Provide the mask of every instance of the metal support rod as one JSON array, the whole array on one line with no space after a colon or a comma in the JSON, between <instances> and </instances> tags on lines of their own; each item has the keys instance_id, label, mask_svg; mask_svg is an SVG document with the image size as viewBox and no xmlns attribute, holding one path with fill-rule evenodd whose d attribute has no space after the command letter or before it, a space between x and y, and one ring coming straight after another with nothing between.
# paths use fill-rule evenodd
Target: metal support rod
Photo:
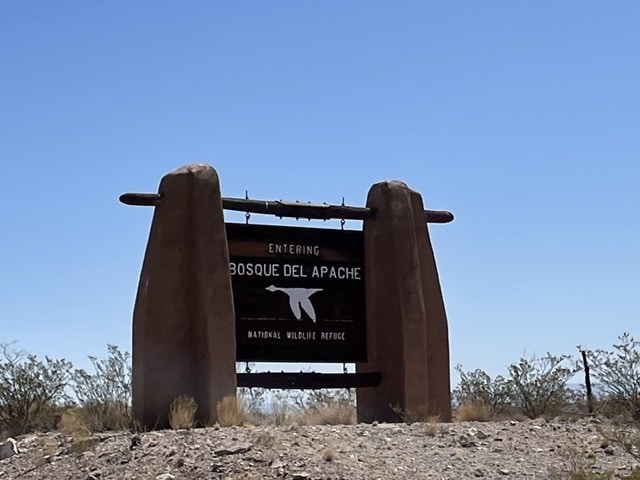
<instances>
[{"instance_id":1,"label":"metal support rod","mask_svg":"<svg viewBox=\"0 0 640 480\"><path fill-rule=\"evenodd\" d=\"M317 219L340 219L363 220L375 217L375 210L365 207L357 207L338 205L318 204L282 201L283 200L269 201L222 197L223 209L246 212L275 215L281 217L285 217ZM155 206L160 204L162 200L161 195L156 193L124 193L119 198L120 202L128 205L143 206ZM450 211L425 210L424 214L426 223L449 223L455 218Z\"/></svg>"}]
</instances>

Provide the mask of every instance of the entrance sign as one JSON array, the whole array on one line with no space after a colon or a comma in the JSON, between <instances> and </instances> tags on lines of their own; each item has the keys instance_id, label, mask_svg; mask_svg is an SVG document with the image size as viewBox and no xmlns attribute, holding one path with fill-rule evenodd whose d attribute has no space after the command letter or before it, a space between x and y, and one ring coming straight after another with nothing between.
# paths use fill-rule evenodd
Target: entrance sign
<instances>
[{"instance_id":1,"label":"entrance sign","mask_svg":"<svg viewBox=\"0 0 640 480\"><path fill-rule=\"evenodd\" d=\"M399 410L424 419L437 415L441 421L451 421L448 326L443 297L427 223L446 223L454 219L450 212L425 210L421 195L400 181L383 181L370 187L365 207L229 198L222 197L217 172L209 165L189 165L163 176L157 193L125 193L120 198L124 204L154 206L154 213L137 290L133 319L132 392L133 416L141 428L168 428L170 403L178 396L191 395L199 405L196 420L199 425L211 425L218 421L218 406L226 397L235 396L237 387L296 388L356 387L358 422L400 422ZM362 220L362 231L233 224L224 223L224 209L294 218ZM357 372L337 374L293 373L236 373L236 361L325 362L355 362Z\"/></svg>"},{"instance_id":2,"label":"entrance sign","mask_svg":"<svg viewBox=\"0 0 640 480\"><path fill-rule=\"evenodd\" d=\"M361 231L337 230L238 224L228 223L226 227L236 323L237 361L320 362L349 362L366 361L365 299L364 290L363 236Z\"/></svg>"}]
</instances>

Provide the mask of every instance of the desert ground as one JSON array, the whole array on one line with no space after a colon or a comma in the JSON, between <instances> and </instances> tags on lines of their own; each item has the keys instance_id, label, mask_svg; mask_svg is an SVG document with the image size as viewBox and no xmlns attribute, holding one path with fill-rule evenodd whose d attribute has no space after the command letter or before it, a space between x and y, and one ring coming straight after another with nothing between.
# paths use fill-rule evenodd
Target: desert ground
<instances>
[{"instance_id":1,"label":"desert ground","mask_svg":"<svg viewBox=\"0 0 640 480\"><path fill-rule=\"evenodd\" d=\"M592 479L629 477L640 462L637 457L628 453L622 445L609 439L610 432L629 433L631 427L613 426L610 422L596 418L585 418L572 421L525 420L521 421L391 424L252 426L153 431L144 433L114 432L79 438L56 432L26 435L16 438L18 453L0 462L0 479L100 480L113 479L297 479L301 480L340 479L465 479L470 478L499 479Z\"/></svg>"}]
</instances>

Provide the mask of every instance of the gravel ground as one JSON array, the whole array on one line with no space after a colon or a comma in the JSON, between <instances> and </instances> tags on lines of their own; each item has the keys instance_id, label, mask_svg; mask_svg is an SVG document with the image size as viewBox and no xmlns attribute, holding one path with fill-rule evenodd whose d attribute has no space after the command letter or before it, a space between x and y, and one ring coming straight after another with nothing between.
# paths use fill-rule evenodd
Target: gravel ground
<instances>
[{"instance_id":1,"label":"gravel ground","mask_svg":"<svg viewBox=\"0 0 640 480\"><path fill-rule=\"evenodd\" d=\"M147 479L160 480L183 479L395 479L506 479L511 478L548 479L551 471L565 469L572 459L591 472L611 471L614 478L626 478L639 463L621 447L606 441L600 431L611 426L594 418L570 422L536 420L532 421L394 424L368 424L329 426L264 426L155 431L136 435L126 432L102 434L89 439L74 439L61 433L33 434L16 439L19 453L0 462L0 480L19 478L61 480Z\"/></svg>"}]
</instances>

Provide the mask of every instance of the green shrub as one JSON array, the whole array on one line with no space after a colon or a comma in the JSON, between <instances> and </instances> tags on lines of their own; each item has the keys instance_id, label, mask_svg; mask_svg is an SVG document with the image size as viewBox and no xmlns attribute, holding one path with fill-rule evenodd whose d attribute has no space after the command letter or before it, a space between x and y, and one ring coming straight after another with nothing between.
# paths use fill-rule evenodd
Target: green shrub
<instances>
[{"instance_id":1,"label":"green shrub","mask_svg":"<svg viewBox=\"0 0 640 480\"><path fill-rule=\"evenodd\" d=\"M453 400L456 407L469 406L487 408L491 417L516 411L531 418L563 412L575 399L575 393L566 385L579 369L577 365L570 365L571 357L567 355L555 356L548 353L542 357L523 358L508 367L509 377L497 376L493 379L480 368L466 373L459 364L456 368L461 378L458 385L453 391Z\"/></svg>"},{"instance_id":2,"label":"green shrub","mask_svg":"<svg viewBox=\"0 0 640 480\"><path fill-rule=\"evenodd\" d=\"M605 409L609 408L614 413L627 414L636 420L640 421L640 341L635 340L628 332L619 337L619 343L613 345L613 352L600 349L593 351L587 351L587 356L591 364L590 370L604 396L599 402Z\"/></svg>"},{"instance_id":3,"label":"green shrub","mask_svg":"<svg viewBox=\"0 0 640 480\"><path fill-rule=\"evenodd\" d=\"M10 349L8 344L0 344L0 431L12 436L18 435L40 429L47 430L55 427L58 414L62 403L68 400L65 390L68 383L72 366L70 362L63 359L52 359L46 356L44 362L40 360L34 355Z\"/></svg>"},{"instance_id":4,"label":"green shrub","mask_svg":"<svg viewBox=\"0 0 640 480\"><path fill-rule=\"evenodd\" d=\"M568 381L581 369L576 365L569 365L571 357L567 355L555 356L548 353L542 357L533 357L529 359L522 358L516 363L509 366L510 381L513 385L515 406L525 415L530 418L535 418L545 415L562 413L573 397L573 393L567 386Z\"/></svg>"},{"instance_id":5,"label":"green shrub","mask_svg":"<svg viewBox=\"0 0 640 480\"><path fill-rule=\"evenodd\" d=\"M458 407L465 405L471 405L482 406L484 410L488 410L489 415L493 416L502 414L513 405L514 391L514 387L512 382L499 375L493 379L485 372L479 369L468 372L463 371L461 364L455 367L460 377L460 381L457 387L453 391L453 396L454 404Z\"/></svg>"},{"instance_id":6,"label":"green shrub","mask_svg":"<svg viewBox=\"0 0 640 480\"><path fill-rule=\"evenodd\" d=\"M92 431L121 430L131 428L132 424L131 409L131 371L130 354L126 352L121 352L117 346L107 345L108 355L107 359L101 360L93 356L89 357L95 370L95 374L90 374L83 369L76 369L72 376L72 388L78 400L86 424Z\"/></svg>"}]
</instances>

